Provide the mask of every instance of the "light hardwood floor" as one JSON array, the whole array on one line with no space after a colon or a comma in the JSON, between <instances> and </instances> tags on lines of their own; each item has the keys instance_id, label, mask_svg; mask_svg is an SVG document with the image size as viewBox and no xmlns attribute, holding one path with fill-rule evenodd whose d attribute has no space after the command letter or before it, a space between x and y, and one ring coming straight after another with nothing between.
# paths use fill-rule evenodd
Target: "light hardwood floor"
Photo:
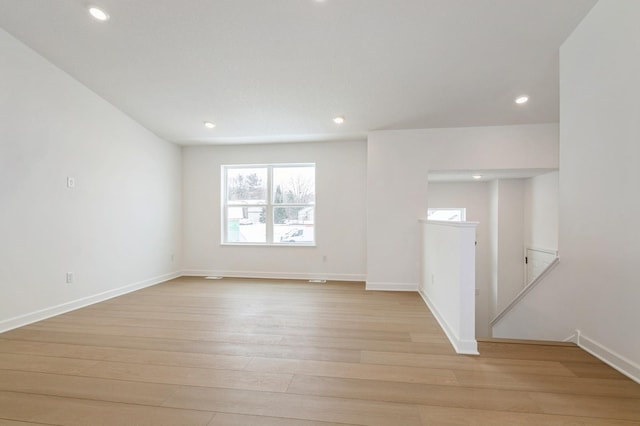
<instances>
[{"instance_id":1,"label":"light hardwood floor","mask_svg":"<svg viewBox=\"0 0 640 426\"><path fill-rule=\"evenodd\" d=\"M181 278L21 328L0 334L0 425L51 424L78 425L244 425L248 426L353 424L362 425L640 425L640 386L576 347L500 342L480 342L480 356L456 355L428 309L416 293L366 292L360 283L311 284L304 282L230 279L212 281L196 278Z\"/></svg>"}]
</instances>

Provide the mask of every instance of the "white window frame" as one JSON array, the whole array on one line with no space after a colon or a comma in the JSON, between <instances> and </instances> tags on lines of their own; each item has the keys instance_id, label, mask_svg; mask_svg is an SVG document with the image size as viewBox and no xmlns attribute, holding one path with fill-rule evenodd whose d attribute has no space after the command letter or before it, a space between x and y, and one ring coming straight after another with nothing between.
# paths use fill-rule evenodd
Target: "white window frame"
<instances>
[{"instance_id":1,"label":"white window frame","mask_svg":"<svg viewBox=\"0 0 640 426\"><path fill-rule=\"evenodd\" d=\"M456 208L450 207L452 208L428 208L427 217L429 217L431 213L431 212L444 211L458 211L460 214L460 220L454 222L465 222L466 220L466 208ZM431 220L433 219L428 219Z\"/></svg>"},{"instance_id":2,"label":"white window frame","mask_svg":"<svg viewBox=\"0 0 640 426\"><path fill-rule=\"evenodd\" d=\"M317 238L316 235L316 222L315 218L316 204L315 195L312 203L274 203L273 180L273 170L277 168L296 167L312 167L314 171L314 195L316 187L316 163L267 163L265 164L243 164L221 165L221 245L264 246L300 246L315 247ZM247 169L250 168L267 168L266 203L241 204L242 207L250 208L254 207L265 208L266 242L228 242L228 207L236 207L232 204L228 204L227 186L227 170L234 169ZM313 208L313 215L314 219L313 224L314 229L313 236L313 241L299 242L278 242L274 241L274 234L273 213L275 207L309 207Z\"/></svg>"}]
</instances>

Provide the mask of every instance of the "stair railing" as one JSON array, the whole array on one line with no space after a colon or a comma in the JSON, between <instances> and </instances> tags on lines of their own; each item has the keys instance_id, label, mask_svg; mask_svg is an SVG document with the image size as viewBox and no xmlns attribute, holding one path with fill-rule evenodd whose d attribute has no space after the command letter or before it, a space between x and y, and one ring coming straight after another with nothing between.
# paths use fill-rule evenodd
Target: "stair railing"
<instances>
[{"instance_id":1,"label":"stair railing","mask_svg":"<svg viewBox=\"0 0 640 426\"><path fill-rule=\"evenodd\" d=\"M492 327L498 323L505 315L525 297L527 293L528 293L536 286L558 265L559 261L559 257L556 257L533 281L523 288L513 300L489 323Z\"/></svg>"}]
</instances>

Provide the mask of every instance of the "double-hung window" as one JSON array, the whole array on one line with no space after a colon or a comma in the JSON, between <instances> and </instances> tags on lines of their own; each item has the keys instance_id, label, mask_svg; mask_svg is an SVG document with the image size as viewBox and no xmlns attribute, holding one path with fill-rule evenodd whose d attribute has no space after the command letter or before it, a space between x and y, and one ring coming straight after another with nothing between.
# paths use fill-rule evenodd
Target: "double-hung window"
<instances>
[{"instance_id":1,"label":"double-hung window","mask_svg":"<svg viewBox=\"0 0 640 426\"><path fill-rule=\"evenodd\" d=\"M279 245L315 245L315 164L298 164L236 165L222 165L222 242L226 244Z\"/></svg>"}]
</instances>

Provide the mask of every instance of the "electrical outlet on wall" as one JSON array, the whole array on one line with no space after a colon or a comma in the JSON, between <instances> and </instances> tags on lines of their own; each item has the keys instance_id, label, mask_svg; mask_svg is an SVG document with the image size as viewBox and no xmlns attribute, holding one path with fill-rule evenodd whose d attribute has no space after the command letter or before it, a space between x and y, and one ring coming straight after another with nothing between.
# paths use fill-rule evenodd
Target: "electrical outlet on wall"
<instances>
[{"instance_id":1,"label":"electrical outlet on wall","mask_svg":"<svg viewBox=\"0 0 640 426\"><path fill-rule=\"evenodd\" d=\"M74 273L72 272L67 272L66 275L66 283L68 284L73 283L74 279Z\"/></svg>"}]
</instances>

